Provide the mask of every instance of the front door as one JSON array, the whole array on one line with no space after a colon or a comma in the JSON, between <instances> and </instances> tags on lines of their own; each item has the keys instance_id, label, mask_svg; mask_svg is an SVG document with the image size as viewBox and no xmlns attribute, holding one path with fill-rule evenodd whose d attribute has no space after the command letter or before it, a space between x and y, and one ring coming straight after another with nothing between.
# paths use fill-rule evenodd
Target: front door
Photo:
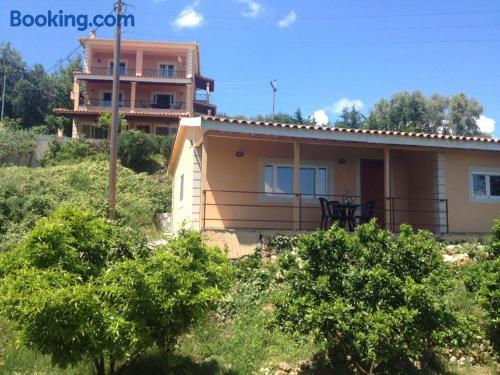
<instances>
[{"instance_id":1,"label":"front door","mask_svg":"<svg viewBox=\"0 0 500 375\"><path fill-rule=\"evenodd\" d=\"M370 201L375 201L375 206L374 215L377 219L377 221L382 228L385 228L385 213L384 172L384 160L361 159L360 162L361 204L363 205Z\"/></svg>"}]
</instances>

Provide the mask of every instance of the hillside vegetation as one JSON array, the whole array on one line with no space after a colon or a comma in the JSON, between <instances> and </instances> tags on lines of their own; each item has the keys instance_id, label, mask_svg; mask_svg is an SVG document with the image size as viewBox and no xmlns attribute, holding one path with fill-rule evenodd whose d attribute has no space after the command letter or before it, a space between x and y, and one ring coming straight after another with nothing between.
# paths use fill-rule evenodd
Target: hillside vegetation
<instances>
[{"instance_id":1,"label":"hillside vegetation","mask_svg":"<svg viewBox=\"0 0 500 375\"><path fill-rule=\"evenodd\" d=\"M33 227L37 220L48 215L62 205L87 206L103 213L107 210L107 186L108 164L106 160L91 160L87 159L75 164L67 164L43 167L44 168L10 167L0 168L0 252L12 249L26 232ZM170 210L170 186L165 173L150 175L143 173L136 173L126 167L118 166L118 183L117 210L120 221L146 233L154 233L154 213Z\"/></svg>"}]
</instances>

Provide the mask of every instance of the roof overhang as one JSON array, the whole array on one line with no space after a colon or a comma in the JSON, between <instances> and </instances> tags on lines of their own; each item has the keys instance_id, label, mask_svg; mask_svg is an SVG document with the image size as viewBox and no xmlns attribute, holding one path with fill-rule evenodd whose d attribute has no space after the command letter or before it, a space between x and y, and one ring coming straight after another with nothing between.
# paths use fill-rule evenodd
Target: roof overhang
<instances>
[{"instance_id":1,"label":"roof overhang","mask_svg":"<svg viewBox=\"0 0 500 375\"><path fill-rule=\"evenodd\" d=\"M196 128L201 129L201 117L191 117L189 118L181 118L180 123L172 151L167 169L167 175L173 176L177 164L183 147L186 136L187 129L192 128Z\"/></svg>"},{"instance_id":2,"label":"roof overhang","mask_svg":"<svg viewBox=\"0 0 500 375\"><path fill-rule=\"evenodd\" d=\"M236 134L255 135L275 137L281 137L314 140L349 142L379 145L439 148L470 150L495 151L500 151L500 140L491 138L452 136L445 136L433 134L396 132L386 131L337 128L333 127L286 124L242 120L228 119L211 116L204 116L201 120L201 128L207 131L224 132Z\"/></svg>"}]
</instances>

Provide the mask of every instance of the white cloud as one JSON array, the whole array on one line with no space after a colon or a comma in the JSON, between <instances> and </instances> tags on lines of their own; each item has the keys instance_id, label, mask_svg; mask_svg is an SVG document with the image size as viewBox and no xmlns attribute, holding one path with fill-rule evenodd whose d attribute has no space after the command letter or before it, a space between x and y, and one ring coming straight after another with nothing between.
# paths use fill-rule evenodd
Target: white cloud
<instances>
[{"instance_id":1,"label":"white cloud","mask_svg":"<svg viewBox=\"0 0 500 375\"><path fill-rule=\"evenodd\" d=\"M245 17L252 18L256 18L262 10L262 4L256 1L250 0L237 0L241 3L243 3L247 5L247 11L246 11L242 13Z\"/></svg>"},{"instance_id":2,"label":"white cloud","mask_svg":"<svg viewBox=\"0 0 500 375\"><path fill-rule=\"evenodd\" d=\"M364 105L362 101L358 99L353 99L343 98L335 102L331 107L327 108L332 111L334 113L338 114L342 113L342 112L344 108L351 109L353 106L356 110L360 110L362 109Z\"/></svg>"},{"instance_id":3,"label":"white cloud","mask_svg":"<svg viewBox=\"0 0 500 375\"><path fill-rule=\"evenodd\" d=\"M289 12L285 17L278 21L278 26L282 28L285 28L289 26L295 22L297 18L297 16L295 12L293 11L289 11Z\"/></svg>"},{"instance_id":4,"label":"white cloud","mask_svg":"<svg viewBox=\"0 0 500 375\"><path fill-rule=\"evenodd\" d=\"M324 109L320 109L315 111L314 110L313 117L317 125L327 125L329 121L328 115Z\"/></svg>"},{"instance_id":5,"label":"white cloud","mask_svg":"<svg viewBox=\"0 0 500 375\"><path fill-rule=\"evenodd\" d=\"M188 6L182 10L172 24L176 29L191 28L195 28L201 26L204 20L204 16L196 11L194 7L198 5L198 2L195 2L192 6Z\"/></svg>"},{"instance_id":6,"label":"white cloud","mask_svg":"<svg viewBox=\"0 0 500 375\"><path fill-rule=\"evenodd\" d=\"M492 134L495 130L496 121L492 118L489 118L483 115L482 114L478 120L477 119L477 124L480 129L482 132Z\"/></svg>"}]
</instances>

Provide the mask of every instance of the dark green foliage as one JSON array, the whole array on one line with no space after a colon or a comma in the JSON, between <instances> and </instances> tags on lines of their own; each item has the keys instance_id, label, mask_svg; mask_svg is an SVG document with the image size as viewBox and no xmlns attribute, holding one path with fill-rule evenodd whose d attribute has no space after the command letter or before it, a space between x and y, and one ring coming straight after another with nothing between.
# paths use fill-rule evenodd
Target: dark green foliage
<instances>
[{"instance_id":1,"label":"dark green foliage","mask_svg":"<svg viewBox=\"0 0 500 375\"><path fill-rule=\"evenodd\" d=\"M170 136L160 136L133 130L122 132L119 137L118 144L118 156L122 164L138 172L154 172L167 165L171 154L175 138Z\"/></svg>"},{"instance_id":2,"label":"dark green foliage","mask_svg":"<svg viewBox=\"0 0 500 375\"><path fill-rule=\"evenodd\" d=\"M131 130L132 131L126 131L121 133L118 140L118 157L123 165L137 171L144 171L150 168L150 167L153 162L153 156L158 153L158 143L154 135L151 135L143 132Z\"/></svg>"},{"instance_id":3,"label":"dark green foliage","mask_svg":"<svg viewBox=\"0 0 500 375\"><path fill-rule=\"evenodd\" d=\"M500 359L500 221L497 220L493 226L491 238L487 248L489 257L483 262L472 265L468 270L465 280L465 284L469 291L475 292L479 301L486 313L486 323L488 336L497 355Z\"/></svg>"},{"instance_id":4,"label":"dark green foliage","mask_svg":"<svg viewBox=\"0 0 500 375\"><path fill-rule=\"evenodd\" d=\"M335 365L346 363L365 373L406 373L412 361L423 362L435 346L463 346L470 342L477 331L474 325L465 317L452 310L444 297L450 280L441 256L440 247L430 232L420 231L415 233L409 226L401 226L401 233L397 239L393 239L390 233L382 230L373 221L358 228L354 236L335 226L328 230L300 237L296 246L297 251L284 255L280 262L287 287L277 300L276 318L279 326L288 331L314 334L322 345Z\"/></svg>"},{"instance_id":5,"label":"dark green foliage","mask_svg":"<svg viewBox=\"0 0 500 375\"><path fill-rule=\"evenodd\" d=\"M89 158L95 160L104 160L108 158L109 150L109 146L107 142L93 142L83 139L76 139L69 142L63 142L55 140L50 143L49 150L44 155L41 161L41 165L45 166L72 163L78 163L85 159Z\"/></svg>"},{"instance_id":6,"label":"dark green foliage","mask_svg":"<svg viewBox=\"0 0 500 375\"><path fill-rule=\"evenodd\" d=\"M63 367L72 366L90 358L98 375L121 373L150 348L154 346L171 352L179 336L183 333L222 297L229 284L230 266L226 255L217 248L210 248L203 244L199 233L185 231L163 248L155 250L148 249L142 236L128 228L121 227L90 212L71 207L57 210L49 219L42 219L15 250L0 257L0 313L16 324L22 344L51 357L54 364Z\"/></svg>"},{"instance_id":7,"label":"dark green foliage","mask_svg":"<svg viewBox=\"0 0 500 375\"><path fill-rule=\"evenodd\" d=\"M46 115L50 115L55 107L70 108L72 104L69 94L73 84L73 71L81 66L80 56L68 61L66 65L62 62L56 71L50 74L39 63L28 68L18 51L14 49L10 43L0 43L0 93L3 87L3 73L6 72L5 116L15 118L21 118L23 128L29 128L42 124ZM39 133L52 132L49 123L46 129L38 128Z\"/></svg>"},{"instance_id":8,"label":"dark green foliage","mask_svg":"<svg viewBox=\"0 0 500 375\"><path fill-rule=\"evenodd\" d=\"M359 111L353 105L351 109L347 108L343 108L342 113L338 119L335 124L336 127L341 127L352 128L356 129L365 127L366 121L366 117Z\"/></svg>"}]
</instances>

